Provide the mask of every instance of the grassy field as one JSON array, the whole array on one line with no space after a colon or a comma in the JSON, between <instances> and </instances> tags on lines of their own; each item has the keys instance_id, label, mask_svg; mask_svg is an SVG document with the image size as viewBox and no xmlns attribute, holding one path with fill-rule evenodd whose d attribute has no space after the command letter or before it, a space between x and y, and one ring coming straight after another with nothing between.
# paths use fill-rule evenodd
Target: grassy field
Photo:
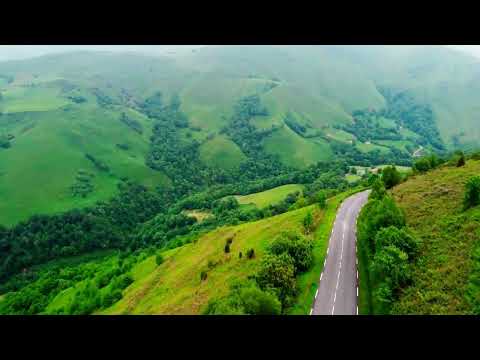
<instances>
[{"instance_id":1,"label":"grassy field","mask_svg":"<svg viewBox=\"0 0 480 360\"><path fill-rule=\"evenodd\" d=\"M298 135L290 129L286 127L276 131L265 140L265 150L269 153L278 155L282 161L286 164L297 168L301 168L323 160L328 160L333 157L333 153L326 141L317 139L314 143L314 141L305 139Z\"/></svg>"},{"instance_id":2,"label":"grassy field","mask_svg":"<svg viewBox=\"0 0 480 360\"><path fill-rule=\"evenodd\" d=\"M228 292L231 281L244 278L254 273L265 251L266 246L280 233L288 230L301 229L303 219L308 211L313 211L316 218L323 218L317 207L313 205L307 207L255 222L220 228L201 237L197 242L164 252L165 262L157 267L155 263L155 257L150 257L137 265L132 272L135 282L125 290L124 298L110 308L101 313L105 314L199 314L210 298L224 295ZM249 248L254 248L256 255L255 259L249 260L245 256L240 260L238 254L241 250L244 255ZM230 254L225 254L223 250L228 237L233 237ZM208 270L207 280L201 282L199 273L203 270ZM211 268L207 269L210 261Z\"/></svg>"},{"instance_id":3,"label":"grassy field","mask_svg":"<svg viewBox=\"0 0 480 360\"><path fill-rule=\"evenodd\" d=\"M40 87L21 87L18 86L14 87L9 87L7 91L2 92L3 99L0 103L0 111L7 113L37 111L44 111L53 110L71 103L68 99L59 96L59 89L39 86Z\"/></svg>"},{"instance_id":4,"label":"grassy field","mask_svg":"<svg viewBox=\"0 0 480 360\"><path fill-rule=\"evenodd\" d=\"M404 290L399 300L393 308L393 313L414 314L463 314L470 313L471 309L465 297L468 285L468 278L472 270L472 251L480 236L480 209L476 207L466 212L461 211L465 182L471 177L480 174L480 161L467 161L466 166L459 168L441 168L428 173L411 178L394 189L393 195L399 206L405 211L408 225L413 229L417 237L422 241L421 254L414 268L413 285Z\"/></svg>"},{"instance_id":5,"label":"grassy field","mask_svg":"<svg viewBox=\"0 0 480 360\"><path fill-rule=\"evenodd\" d=\"M378 150L383 153L387 153L391 150L388 149L388 147L376 145L371 143L370 144L364 143L357 143L356 146L357 149L362 152L370 152L374 150Z\"/></svg>"},{"instance_id":6,"label":"grassy field","mask_svg":"<svg viewBox=\"0 0 480 360\"><path fill-rule=\"evenodd\" d=\"M197 210L190 210L188 211L184 211L184 213L188 216L195 217L199 223L206 219L212 216L212 215L210 212Z\"/></svg>"},{"instance_id":7,"label":"grassy field","mask_svg":"<svg viewBox=\"0 0 480 360\"><path fill-rule=\"evenodd\" d=\"M302 192L304 186L296 184L288 184L290 185L285 185L261 192L247 195L236 195L235 197L241 205L246 205L253 204L259 208L263 208L268 206L279 202L285 199L288 194L296 192Z\"/></svg>"},{"instance_id":8,"label":"grassy field","mask_svg":"<svg viewBox=\"0 0 480 360\"><path fill-rule=\"evenodd\" d=\"M361 179L361 176L360 175L352 174L346 174L345 177L348 182L351 183L355 182Z\"/></svg>"}]
</instances>

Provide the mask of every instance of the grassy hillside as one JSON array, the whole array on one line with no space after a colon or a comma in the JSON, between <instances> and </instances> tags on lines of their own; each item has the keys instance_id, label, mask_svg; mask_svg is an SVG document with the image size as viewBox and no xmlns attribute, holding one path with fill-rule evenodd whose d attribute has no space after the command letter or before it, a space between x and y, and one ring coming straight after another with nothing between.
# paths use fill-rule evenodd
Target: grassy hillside
<instances>
[{"instance_id":1,"label":"grassy hillside","mask_svg":"<svg viewBox=\"0 0 480 360\"><path fill-rule=\"evenodd\" d=\"M210 298L223 295L228 292L230 282L237 279L245 279L248 275L252 275L255 271L268 243L283 231L301 229L303 219L306 213L313 210L318 219L322 219L322 213L313 206L304 208L259 221L235 226L223 227L205 235L194 243L185 245L179 248L170 250L164 253L165 262L158 267L155 263L155 257L150 257L136 266L131 272L135 282L125 290L124 298L103 313L108 314L199 314ZM245 257L240 260L238 254L241 250L245 254L249 248L254 248L256 257L250 260ZM223 250L228 237L233 237L230 254L225 254ZM200 275L201 270L208 270L207 280L201 282Z\"/></svg>"},{"instance_id":2,"label":"grassy hillside","mask_svg":"<svg viewBox=\"0 0 480 360\"><path fill-rule=\"evenodd\" d=\"M245 205L253 204L259 208L263 208L277 203L285 199L287 195L292 193L299 192L301 193L303 189L303 185L292 184L280 186L266 191L245 195L236 195L235 197L240 204Z\"/></svg>"},{"instance_id":3,"label":"grassy hillside","mask_svg":"<svg viewBox=\"0 0 480 360\"><path fill-rule=\"evenodd\" d=\"M168 179L160 172L154 171L145 165L145 155L148 149L148 139L151 132L151 123L147 118L131 110L120 108L107 110L89 103L77 105L72 103L65 98L61 98L63 102L70 102L68 107L31 111L32 102L26 102L26 109L17 103L17 113L1 116L0 131L7 132L15 137L10 148L0 150L0 224L11 225L34 214L45 214L61 212L76 207L88 206L99 200L106 200L116 193L118 180L124 176L150 187L168 184ZM92 175L92 191L84 197L74 196L71 189L77 182L78 174L83 171ZM121 111L125 111L139 122L144 130L143 135L133 131L119 120ZM102 161L111 169L107 172L100 170L85 156L87 153ZM116 144L125 144L129 149L121 149ZM40 102L46 106L48 102Z\"/></svg>"},{"instance_id":4,"label":"grassy hillside","mask_svg":"<svg viewBox=\"0 0 480 360\"><path fill-rule=\"evenodd\" d=\"M469 178L480 174L480 161L469 160L464 167L457 168L447 167L434 170L424 175L417 175L394 189L393 195L398 204L405 212L408 225L422 242L421 254L414 267L413 285L405 289L393 308L393 313L404 314L467 314L473 311L466 297L469 286L469 278L474 269L475 263L473 256L480 234L480 210L478 206L462 213L462 204L464 193L464 185Z\"/></svg>"},{"instance_id":5,"label":"grassy hillside","mask_svg":"<svg viewBox=\"0 0 480 360\"><path fill-rule=\"evenodd\" d=\"M91 204L97 200L110 198L115 192L118 177L127 176L149 186L167 184L169 179L145 166L145 155L148 148L152 125L150 120L138 112L140 103L159 90L168 98L173 94L180 94L182 111L188 116L190 128L180 131L186 142L200 141L199 158L203 163L227 170L237 168L246 157L227 135L217 135L207 141L209 135L217 134L229 124L235 103L244 96L259 94L270 115L252 120L257 129L279 128L260 141L263 151L278 156L285 165L301 168L321 160L331 160L335 155L331 141L335 140L347 146L358 135L335 127L352 124L352 112L359 109L380 109L386 106L386 100L379 90L380 86L411 91L418 102L430 105L443 141L449 144L471 144L480 138L476 120L480 114L478 94L478 60L454 51L438 47L300 46L212 46L175 56L149 56L100 52L81 52L52 55L18 61L0 62L0 136L14 135L10 149L0 149L0 224L11 225L36 213L52 213ZM391 153L390 149L400 150L409 157L407 146L414 147L419 135L405 128L399 128L400 140L379 140L368 144L362 140L357 142L356 149L366 155L377 149L383 155ZM93 191L85 198L72 198L68 194L78 170L94 172ZM123 110L142 125L144 132L140 136L117 120ZM97 172L83 155L86 151L108 164L112 170L110 175ZM294 113L299 123L306 128L304 135L294 131L283 121L288 112ZM109 97L118 105L106 108L100 105L95 95L96 90ZM379 118L382 127L391 128L395 126L393 119ZM74 103L71 96L84 98L86 102ZM116 144L127 145L130 150L121 150Z\"/></svg>"}]
</instances>

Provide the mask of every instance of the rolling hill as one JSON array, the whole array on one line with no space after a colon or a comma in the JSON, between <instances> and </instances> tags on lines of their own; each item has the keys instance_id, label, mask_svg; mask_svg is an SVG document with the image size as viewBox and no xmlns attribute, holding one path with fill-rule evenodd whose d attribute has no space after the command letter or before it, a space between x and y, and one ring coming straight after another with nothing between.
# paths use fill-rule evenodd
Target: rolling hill
<instances>
[{"instance_id":1,"label":"rolling hill","mask_svg":"<svg viewBox=\"0 0 480 360\"><path fill-rule=\"evenodd\" d=\"M181 109L188 121L188 127L177 129L179 139L192 146L196 153L195 162L228 172L238 171L251 155L246 154L241 142L224 132L235 113L235 105L243 98L257 94L268 114L248 120L260 132L267 132L258 140L261 152L277 158L284 165L293 168L303 168L316 162L342 157L356 165L376 165L393 162L406 165L419 145L435 150L434 136L446 146L471 146L480 136L476 120L479 115L478 78L480 71L478 60L453 50L441 47L394 46L208 46L194 50L156 56L85 51L48 55L30 59L0 62L0 137L8 139L9 147L0 149L0 224L12 225L34 214L52 214L106 200L116 193L119 179L127 177L151 188L168 187L174 180L159 167L154 170L147 163L155 121L144 112L144 101L160 91L167 100L178 94ZM362 131L375 122L376 129L368 139L362 137ZM425 111L413 119L404 115L423 105ZM109 171L103 171L87 155L107 165ZM84 172L92 176L87 186L80 179ZM354 113L362 110L364 123L359 124ZM132 120L122 121L123 112ZM83 189L78 197L72 189Z\"/></svg>"}]
</instances>

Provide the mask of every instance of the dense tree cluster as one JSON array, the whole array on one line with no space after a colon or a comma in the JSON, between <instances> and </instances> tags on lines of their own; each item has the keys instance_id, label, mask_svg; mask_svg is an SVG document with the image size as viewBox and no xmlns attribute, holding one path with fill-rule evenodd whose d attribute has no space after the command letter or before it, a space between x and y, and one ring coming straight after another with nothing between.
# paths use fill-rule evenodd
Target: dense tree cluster
<instances>
[{"instance_id":1,"label":"dense tree cluster","mask_svg":"<svg viewBox=\"0 0 480 360\"><path fill-rule=\"evenodd\" d=\"M366 255L368 278L365 280L369 285L373 297L369 300L373 313L389 313L392 302L399 296L399 291L408 284L411 278L411 264L417 256L419 251L419 243L411 234L406 226L405 217L392 198L386 192L382 181L378 178L374 184L370 199L362 210L358 220L358 233L359 245Z\"/></svg>"},{"instance_id":2,"label":"dense tree cluster","mask_svg":"<svg viewBox=\"0 0 480 360\"><path fill-rule=\"evenodd\" d=\"M156 194L139 185L126 184L121 186L119 195L107 202L99 202L95 207L78 210L72 210L59 215L36 215L10 229L0 228L0 281L33 265L43 263L49 260L61 257L76 255L99 249L116 248L126 248L131 242L132 231L137 224L146 221L162 210L162 203L160 197Z\"/></svg>"},{"instance_id":3,"label":"dense tree cluster","mask_svg":"<svg viewBox=\"0 0 480 360\"><path fill-rule=\"evenodd\" d=\"M382 94L387 101L387 108L381 111L381 115L395 120L401 125L421 136L419 144L424 146L430 144L437 150L444 150L445 148L436 124L432 109L429 105L419 103L409 91L397 91L393 89L383 87L379 89Z\"/></svg>"}]
</instances>

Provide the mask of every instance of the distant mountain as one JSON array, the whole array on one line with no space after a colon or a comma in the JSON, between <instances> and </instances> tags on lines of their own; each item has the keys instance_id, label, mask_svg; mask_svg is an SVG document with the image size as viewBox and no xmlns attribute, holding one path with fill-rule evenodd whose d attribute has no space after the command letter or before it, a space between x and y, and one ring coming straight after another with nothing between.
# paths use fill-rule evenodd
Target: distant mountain
<instances>
[{"instance_id":1,"label":"distant mountain","mask_svg":"<svg viewBox=\"0 0 480 360\"><path fill-rule=\"evenodd\" d=\"M480 138L478 119L480 112L480 65L477 59L463 53L443 47L395 46L205 46L207 47L173 49L154 56L148 54L82 51L54 54L21 60L0 62L0 136L5 147L0 147L0 197L0 223L11 224L37 213L52 213L89 205L98 200L110 198L116 191L116 183L127 177L149 186L178 186L179 176L189 170L194 182L200 183L238 172L261 176L277 171L279 166L302 168L318 161L341 157L353 164L363 165L388 163L407 164L418 148L441 151L457 146L473 146ZM80 185L83 171L92 174L91 185ZM169 135L168 146L160 140ZM172 114L167 103L177 110ZM224 172L216 175L211 168Z\"/></svg>"}]
</instances>

